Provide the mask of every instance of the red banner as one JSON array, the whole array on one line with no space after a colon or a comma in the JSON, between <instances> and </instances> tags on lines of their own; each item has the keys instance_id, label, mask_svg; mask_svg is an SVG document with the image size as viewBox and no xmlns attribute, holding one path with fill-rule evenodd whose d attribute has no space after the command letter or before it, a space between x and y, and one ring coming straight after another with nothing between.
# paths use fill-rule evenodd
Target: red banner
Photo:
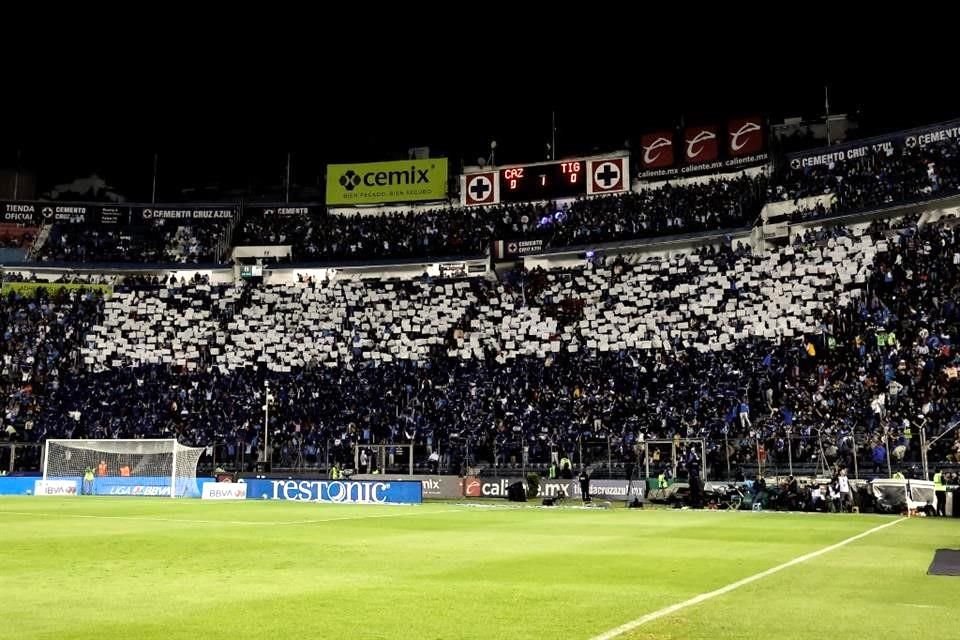
<instances>
[{"instance_id":1,"label":"red banner","mask_svg":"<svg viewBox=\"0 0 960 640\"><path fill-rule=\"evenodd\" d=\"M643 150L641 161L643 169L652 168L668 167L674 165L673 133L668 130L643 135L641 139L642 150Z\"/></svg>"},{"instance_id":2,"label":"red banner","mask_svg":"<svg viewBox=\"0 0 960 640\"><path fill-rule=\"evenodd\" d=\"M712 126L701 126L697 127L687 127L684 131L685 153L685 160L687 164L697 164L715 161L718 157L718 149L716 127Z\"/></svg>"},{"instance_id":3,"label":"red banner","mask_svg":"<svg viewBox=\"0 0 960 640\"><path fill-rule=\"evenodd\" d=\"M737 157L755 154L762 151L764 144L763 120L759 117L733 119L728 122L727 131L727 150L730 157Z\"/></svg>"}]
</instances>

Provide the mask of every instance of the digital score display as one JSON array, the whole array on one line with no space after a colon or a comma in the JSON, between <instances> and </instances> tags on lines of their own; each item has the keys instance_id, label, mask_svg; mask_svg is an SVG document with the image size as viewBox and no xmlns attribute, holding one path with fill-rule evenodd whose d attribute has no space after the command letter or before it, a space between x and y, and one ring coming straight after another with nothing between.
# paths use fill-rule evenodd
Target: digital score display
<instances>
[{"instance_id":1,"label":"digital score display","mask_svg":"<svg viewBox=\"0 0 960 640\"><path fill-rule=\"evenodd\" d=\"M552 163L505 168L500 170L500 200L504 202L519 202L565 198L585 195L587 191L587 162L583 160L572 160Z\"/></svg>"}]
</instances>

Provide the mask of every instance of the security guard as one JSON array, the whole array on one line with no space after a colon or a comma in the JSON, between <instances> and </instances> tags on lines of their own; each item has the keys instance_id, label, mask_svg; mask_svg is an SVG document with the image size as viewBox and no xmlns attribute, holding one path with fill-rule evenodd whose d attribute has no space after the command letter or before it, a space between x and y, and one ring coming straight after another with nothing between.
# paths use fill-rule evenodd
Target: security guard
<instances>
[{"instance_id":1,"label":"security guard","mask_svg":"<svg viewBox=\"0 0 960 640\"><path fill-rule=\"evenodd\" d=\"M668 483L666 477L666 472L661 472L658 476L658 489L662 490L668 488Z\"/></svg>"},{"instance_id":2,"label":"security guard","mask_svg":"<svg viewBox=\"0 0 960 640\"><path fill-rule=\"evenodd\" d=\"M943 517L947 514L945 512L946 494L946 488L943 477L942 469L939 467L933 477L934 486L937 503L937 515Z\"/></svg>"},{"instance_id":3,"label":"security guard","mask_svg":"<svg viewBox=\"0 0 960 640\"><path fill-rule=\"evenodd\" d=\"M548 479L557 479L557 465L554 463L552 461L548 468Z\"/></svg>"},{"instance_id":4,"label":"security guard","mask_svg":"<svg viewBox=\"0 0 960 640\"><path fill-rule=\"evenodd\" d=\"M893 473L892 479L901 480L905 480L905 477L903 473L899 470Z\"/></svg>"}]
</instances>

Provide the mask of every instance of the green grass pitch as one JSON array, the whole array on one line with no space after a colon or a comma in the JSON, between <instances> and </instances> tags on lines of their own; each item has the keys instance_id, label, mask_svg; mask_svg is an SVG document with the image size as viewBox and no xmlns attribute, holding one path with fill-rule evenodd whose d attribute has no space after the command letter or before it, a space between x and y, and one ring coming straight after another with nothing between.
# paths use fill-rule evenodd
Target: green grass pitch
<instances>
[{"instance_id":1,"label":"green grass pitch","mask_svg":"<svg viewBox=\"0 0 960 640\"><path fill-rule=\"evenodd\" d=\"M730 584L891 521L881 516L630 510L480 508L444 502L404 507L346 506L270 501L232 503L126 498L21 498L0 498L0 640L65 639L341 638L374 639L589 639L642 616ZM626 639L960 638L960 578L926 576L935 548L960 546L960 521L911 518L716 597L666 615L619 636Z\"/></svg>"}]
</instances>

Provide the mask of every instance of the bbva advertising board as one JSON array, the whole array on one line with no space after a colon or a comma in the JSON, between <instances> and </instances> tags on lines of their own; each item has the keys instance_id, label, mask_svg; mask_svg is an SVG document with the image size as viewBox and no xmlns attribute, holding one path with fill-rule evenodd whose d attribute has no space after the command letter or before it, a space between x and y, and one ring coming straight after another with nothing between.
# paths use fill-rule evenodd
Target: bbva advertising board
<instances>
[{"instance_id":1,"label":"bbva advertising board","mask_svg":"<svg viewBox=\"0 0 960 640\"><path fill-rule=\"evenodd\" d=\"M74 496L78 495L78 486L76 480L36 480L34 484L34 495L39 496Z\"/></svg>"},{"instance_id":2,"label":"bbva advertising board","mask_svg":"<svg viewBox=\"0 0 960 640\"><path fill-rule=\"evenodd\" d=\"M239 483L205 482L202 486L201 498L205 500L242 500L247 498L247 483Z\"/></svg>"}]
</instances>

